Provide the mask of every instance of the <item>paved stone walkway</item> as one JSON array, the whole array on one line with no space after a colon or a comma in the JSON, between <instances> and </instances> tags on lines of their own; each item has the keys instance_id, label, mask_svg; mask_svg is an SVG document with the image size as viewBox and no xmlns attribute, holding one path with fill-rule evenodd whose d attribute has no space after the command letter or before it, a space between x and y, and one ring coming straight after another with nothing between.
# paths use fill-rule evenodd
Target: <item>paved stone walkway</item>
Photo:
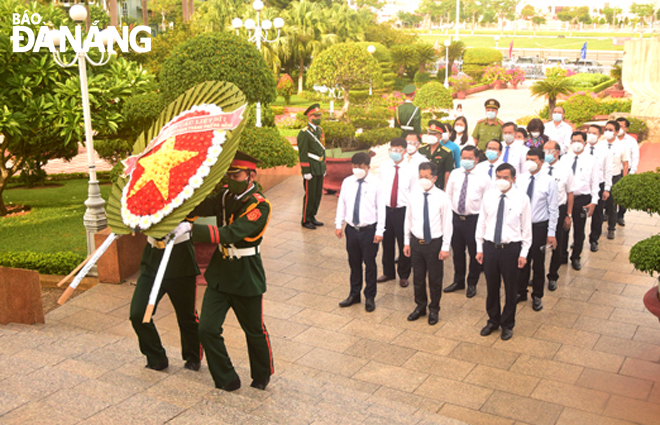
<instances>
[{"instance_id":1,"label":"paved stone walkway","mask_svg":"<svg viewBox=\"0 0 660 425\"><path fill-rule=\"evenodd\" d=\"M44 326L0 325L0 424L115 424L358 423L454 423L453 418L471 424L657 424L660 416L660 327L657 319L643 308L642 296L655 280L634 270L626 258L632 244L659 230L660 218L629 212L626 227L618 230L615 241L602 240L600 253L585 252L580 273L562 267L558 291L546 295L542 312L533 312L530 302L519 305L513 340L501 342L498 331L485 339L478 334L486 320L483 278L479 285L477 297L467 300L463 294L443 294L439 324L431 327L423 320L408 322L405 317L414 308L412 287L401 288L391 282L379 285L375 312L367 314L361 304L343 310L336 304L348 294L348 268L344 243L333 235L336 196L323 196L319 218L328 225L313 232L300 228L299 219L302 190L299 177L293 177L266 193L275 209L262 249L269 285L265 298L265 321L272 336L276 373L266 393L246 387L231 395L214 389L206 364L197 373L182 369L176 320L169 302L165 299L154 316L170 358L170 368L164 372L147 371L128 318L132 285L99 285L48 314ZM234 317L229 314L224 338L245 385L250 384L245 339ZM444 276L451 276L451 262L446 262Z\"/></svg>"}]
</instances>

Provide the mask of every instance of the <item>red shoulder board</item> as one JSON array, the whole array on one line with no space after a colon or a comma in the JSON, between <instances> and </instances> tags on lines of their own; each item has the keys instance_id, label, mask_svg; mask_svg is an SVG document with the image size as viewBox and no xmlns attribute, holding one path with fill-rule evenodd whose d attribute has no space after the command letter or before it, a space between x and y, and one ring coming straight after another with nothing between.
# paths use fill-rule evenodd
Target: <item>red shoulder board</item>
<instances>
[{"instance_id":1,"label":"red shoulder board","mask_svg":"<svg viewBox=\"0 0 660 425\"><path fill-rule=\"evenodd\" d=\"M265 198L260 194L258 193L256 193L253 195L255 199L259 202L265 202Z\"/></svg>"},{"instance_id":2,"label":"red shoulder board","mask_svg":"<svg viewBox=\"0 0 660 425\"><path fill-rule=\"evenodd\" d=\"M248 213L246 217L247 217L249 221L254 221L258 220L261 216L261 212L257 209L256 208L254 209Z\"/></svg>"}]
</instances>

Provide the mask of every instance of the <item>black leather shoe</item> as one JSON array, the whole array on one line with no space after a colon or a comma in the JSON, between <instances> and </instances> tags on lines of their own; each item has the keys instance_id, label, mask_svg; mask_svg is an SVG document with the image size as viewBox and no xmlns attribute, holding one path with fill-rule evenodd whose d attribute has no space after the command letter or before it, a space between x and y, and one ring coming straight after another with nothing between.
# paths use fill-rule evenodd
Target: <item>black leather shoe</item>
<instances>
[{"instance_id":1,"label":"black leather shoe","mask_svg":"<svg viewBox=\"0 0 660 425\"><path fill-rule=\"evenodd\" d=\"M524 302L528 300L527 295L523 295L519 294L517 296L517 303Z\"/></svg>"},{"instance_id":2,"label":"black leather shoe","mask_svg":"<svg viewBox=\"0 0 660 425\"><path fill-rule=\"evenodd\" d=\"M542 300L541 298L534 296L532 296L533 303L532 307L534 311L540 311L542 308L543 310Z\"/></svg>"},{"instance_id":3,"label":"black leather shoe","mask_svg":"<svg viewBox=\"0 0 660 425\"><path fill-rule=\"evenodd\" d=\"M317 220L315 218L311 223L318 227L324 226L324 223Z\"/></svg>"},{"instance_id":4,"label":"black leather shoe","mask_svg":"<svg viewBox=\"0 0 660 425\"><path fill-rule=\"evenodd\" d=\"M431 325L435 325L438 323L439 317L439 313L437 312L429 312L428 320L428 324Z\"/></svg>"},{"instance_id":5,"label":"black leather shoe","mask_svg":"<svg viewBox=\"0 0 660 425\"><path fill-rule=\"evenodd\" d=\"M607 237L607 239L612 240L615 238L615 230L608 230Z\"/></svg>"},{"instance_id":6,"label":"black leather shoe","mask_svg":"<svg viewBox=\"0 0 660 425\"><path fill-rule=\"evenodd\" d=\"M443 292L448 293L455 292L453 291L461 290L465 289L465 285L454 282L450 285L443 289Z\"/></svg>"},{"instance_id":7,"label":"black leather shoe","mask_svg":"<svg viewBox=\"0 0 660 425\"><path fill-rule=\"evenodd\" d=\"M473 298L476 294L476 285L468 285L466 292L466 297L469 298Z\"/></svg>"},{"instance_id":8,"label":"black leather shoe","mask_svg":"<svg viewBox=\"0 0 660 425\"><path fill-rule=\"evenodd\" d=\"M618 218L617 220L617 224L622 227L625 227L625 222L624 218Z\"/></svg>"},{"instance_id":9,"label":"black leather shoe","mask_svg":"<svg viewBox=\"0 0 660 425\"><path fill-rule=\"evenodd\" d=\"M340 308L341 307L348 307L354 304L360 303L361 300L359 295L349 295L349 297L343 301L339 303Z\"/></svg>"},{"instance_id":10,"label":"black leather shoe","mask_svg":"<svg viewBox=\"0 0 660 425\"><path fill-rule=\"evenodd\" d=\"M302 227L312 230L315 230L316 228L316 227L313 223L309 222L304 222L306 223L302 223Z\"/></svg>"},{"instance_id":11,"label":"black leather shoe","mask_svg":"<svg viewBox=\"0 0 660 425\"><path fill-rule=\"evenodd\" d=\"M582 266L579 259L573 259L575 260L571 260L571 265L573 269L579 271L582 267Z\"/></svg>"},{"instance_id":12,"label":"black leather shoe","mask_svg":"<svg viewBox=\"0 0 660 425\"><path fill-rule=\"evenodd\" d=\"M374 299L366 299L365 302L365 310L368 312L373 312L375 309L375 303Z\"/></svg>"},{"instance_id":13,"label":"black leather shoe","mask_svg":"<svg viewBox=\"0 0 660 425\"><path fill-rule=\"evenodd\" d=\"M256 380L258 379L253 380L250 386L261 390L265 390L270 380L270 378L268 377L264 380Z\"/></svg>"},{"instance_id":14,"label":"black leather shoe","mask_svg":"<svg viewBox=\"0 0 660 425\"><path fill-rule=\"evenodd\" d=\"M153 370L160 371L161 371L168 368L169 365L168 360L166 357L165 360L157 365L151 366L149 364L145 365L145 367Z\"/></svg>"},{"instance_id":15,"label":"black leather shoe","mask_svg":"<svg viewBox=\"0 0 660 425\"><path fill-rule=\"evenodd\" d=\"M548 290L551 291L555 291L557 288L557 281L555 280L549 280L548 283Z\"/></svg>"},{"instance_id":16,"label":"black leather shoe","mask_svg":"<svg viewBox=\"0 0 660 425\"><path fill-rule=\"evenodd\" d=\"M239 377L238 376L235 380L224 386L219 389L229 392L235 391L241 387L241 382Z\"/></svg>"},{"instance_id":17,"label":"black leather shoe","mask_svg":"<svg viewBox=\"0 0 660 425\"><path fill-rule=\"evenodd\" d=\"M414 321L420 318L421 317L426 315L426 310L424 309L417 308L408 316L407 320L410 321Z\"/></svg>"},{"instance_id":18,"label":"black leather shoe","mask_svg":"<svg viewBox=\"0 0 660 425\"><path fill-rule=\"evenodd\" d=\"M381 276L377 278L377 282L379 283L383 283L388 281L396 279L394 277L390 277L385 275L381 275Z\"/></svg>"},{"instance_id":19,"label":"black leather shoe","mask_svg":"<svg viewBox=\"0 0 660 425\"><path fill-rule=\"evenodd\" d=\"M512 329L502 329L501 335L501 339L505 341L511 339L513 334Z\"/></svg>"},{"instance_id":20,"label":"black leather shoe","mask_svg":"<svg viewBox=\"0 0 660 425\"><path fill-rule=\"evenodd\" d=\"M194 371L199 371L201 366L201 362L194 361L190 360L189 360L184 364L184 368Z\"/></svg>"},{"instance_id":21,"label":"black leather shoe","mask_svg":"<svg viewBox=\"0 0 660 425\"><path fill-rule=\"evenodd\" d=\"M409 286L409 282L408 279L400 279L399 283L400 287L404 288Z\"/></svg>"},{"instance_id":22,"label":"black leather shoe","mask_svg":"<svg viewBox=\"0 0 660 425\"><path fill-rule=\"evenodd\" d=\"M599 248L598 242L591 242L590 244L590 248L591 252L596 252L600 249Z\"/></svg>"},{"instance_id":23,"label":"black leather shoe","mask_svg":"<svg viewBox=\"0 0 660 425\"><path fill-rule=\"evenodd\" d=\"M486 336L490 335L492 332L498 329L498 326L495 325L489 322L488 322L486 326L481 329L480 335L485 337Z\"/></svg>"}]
</instances>

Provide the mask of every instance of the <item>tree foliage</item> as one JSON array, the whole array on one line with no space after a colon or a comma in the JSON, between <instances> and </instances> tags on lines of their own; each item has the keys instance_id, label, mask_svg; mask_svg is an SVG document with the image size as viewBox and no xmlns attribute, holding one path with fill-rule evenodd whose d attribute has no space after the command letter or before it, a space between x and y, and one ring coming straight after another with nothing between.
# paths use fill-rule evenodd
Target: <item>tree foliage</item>
<instances>
[{"instance_id":1,"label":"tree foliage","mask_svg":"<svg viewBox=\"0 0 660 425\"><path fill-rule=\"evenodd\" d=\"M535 97L544 97L548 99L548 104L549 112L553 110L556 104L557 97L560 95L570 95L574 90L567 78L547 78L544 80L539 80L534 83L530 89L531 94Z\"/></svg>"},{"instance_id":2,"label":"tree foliage","mask_svg":"<svg viewBox=\"0 0 660 425\"><path fill-rule=\"evenodd\" d=\"M453 109L453 102L450 91L444 87L444 85L436 81L433 81L426 84L419 89L415 95L414 104L420 108L434 112L441 109Z\"/></svg>"}]
</instances>

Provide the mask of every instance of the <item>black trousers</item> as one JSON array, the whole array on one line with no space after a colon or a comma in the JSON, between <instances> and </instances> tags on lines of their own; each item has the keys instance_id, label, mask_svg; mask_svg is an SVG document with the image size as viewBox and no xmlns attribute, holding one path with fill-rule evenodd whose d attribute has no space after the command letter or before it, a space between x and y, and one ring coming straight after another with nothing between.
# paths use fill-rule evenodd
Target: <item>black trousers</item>
<instances>
[{"instance_id":1,"label":"black trousers","mask_svg":"<svg viewBox=\"0 0 660 425\"><path fill-rule=\"evenodd\" d=\"M442 245L442 237L434 239L427 245L423 240L418 239L413 236L411 239L411 254L413 271L414 295L414 299L418 308L425 310L428 302L429 311L437 313L440 309L439 305L442 293L443 273L444 262L438 258ZM429 304L426 289L426 280L428 274L428 287L431 300Z\"/></svg>"},{"instance_id":2,"label":"black trousers","mask_svg":"<svg viewBox=\"0 0 660 425\"><path fill-rule=\"evenodd\" d=\"M392 278L396 277L395 266L395 242L398 246L398 275L400 279L408 279L411 272L411 260L403 254L404 232L404 226L406 211L406 207L398 208L394 208L386 207L386 229L383 236L383 249L382 262L384 275Z\"/></svg>"},{"instance_id":3,"label":"black trousers","mask_svg":"<svg viewBox=\"0 0 660 425\"><path fill-rule=\"evenodd\" d=\"M467 284L473 286L477 285L478 280L483 267L475 260L476 252L476 242L475 237L478 215L463 216L453 213L453 234L451 243L453 252L454 274L453 282L461 285L465 285L466 271L466 261L465 250L468 250L470 262L469 265L469 272L467 278Z\"/></svg>"},{"instance_id":4,"label":"black trousers","mask_svg":"<svg viewBox=\"0 0 660 425\"><path fill-rule=\"evenodd\" d=\"M584 207L591 203L591 195L580 195L574 197L573 214L572 212L573 218L574 244L571 256L571 260L580 260L585 238L585 230L587 218L587 212Z\"/></svg>"},{"instance_id":5,"label":"black trousers","mask_svg":"<svg viewBox=\"0 0 660 425\"><path fill-rule=\"evenodd\" d=\"M548 221L532 223L532 244L527 257L527 261L524 267L520 269L518 283L518 294L527 298L527 287L531 272L533 269L532 286L533 290L532 295L537 297L542 298L544 293L545 273L545 250L540 249L546 245L548 230Z\"/></svg>"},{"instance_id":6,"label":"black trousers","mask_svg":"<svg viewBox=\"0 0 660 425\"><path fill-rule=\"evenodd\" d=\"M376 226L359 231L351 226L347 225L345 230L346 236L346 246L350 269L350 296L359 295L362 288L363 270L362 265L364 264L366 271L364 277L365 284L364 295L366 299L374 299L377 292L377 272L376 257L378 250L378 244L372 242L375 236Z\"/></svg>"},{"instance_id":7,"label":"black trousers","mask_svg":"<svg viewBox=\"0 0 660 425\"><path fill-rule=\"evenodd\" d=\"M618 215L616 208L618 206L614 203L614 199L611 195L606 202L605 200L605 206L606 212L608 219L608 230L616 230L616 227ZM620 174L612 177L612 186L622 179L622 174Z\"/></svg>"},{"instance_id":8,"label":"black trousers","mask_svg":"<svg viewBox=\"0 0 660 425\"><path fill-rule=\"evenodd\" d=\"M313 222L318 211L323 193L323 185L324 175L313 175L311 180L307 180L303 179L303 186L305 190L305 194L303 200L302 223Z\"/></svg>"},{"instance_id":9,"label":"black trousers","mask_svg":"<svg viewBox=\"0 0 660 425\"><path fill-rule=\"evenodd\" d=\"M602 234L603 217L605 205L605 201L602 200L604 189L604 182L600 183L599 197L599 201L594 210L594 212L591 218L591 231L589 237L589 243L597 242Z\"/></svg>"},{"instance_id":10,"label":"black trousers","mask_svg":"<svg viewBox=\"0 0 660 425\"><path fill-rule=\"evenodd\" d=\"M483 250L483 265L487 286L486 309L489 317L488 322L496 326L500 326L504 329L512 329L515 324L515 317L517 301L517 289L519 272L518 264L521 248L521 242L515 242L503 245L496 245L489 241L484 241ZM505 305L503 310L501 309L500 290L502 280L504 281L505 297Z\"/></svg>"},{"instance_id":11,"label":"black trousers","mask_svg":"<svg viewBox=\"0 0 660 425\"><path fill-rule=\"evenodd\" d=\"M567 204L559 205L559 213L557 227L556 231L557 247L552 253L549 269L549 272L547 276L549 280L558 280L559 276L558 271L563 259L567 257L568 234L568 230L564 229L564 224L567 213Z\"/></svg>"}]
</instances>

